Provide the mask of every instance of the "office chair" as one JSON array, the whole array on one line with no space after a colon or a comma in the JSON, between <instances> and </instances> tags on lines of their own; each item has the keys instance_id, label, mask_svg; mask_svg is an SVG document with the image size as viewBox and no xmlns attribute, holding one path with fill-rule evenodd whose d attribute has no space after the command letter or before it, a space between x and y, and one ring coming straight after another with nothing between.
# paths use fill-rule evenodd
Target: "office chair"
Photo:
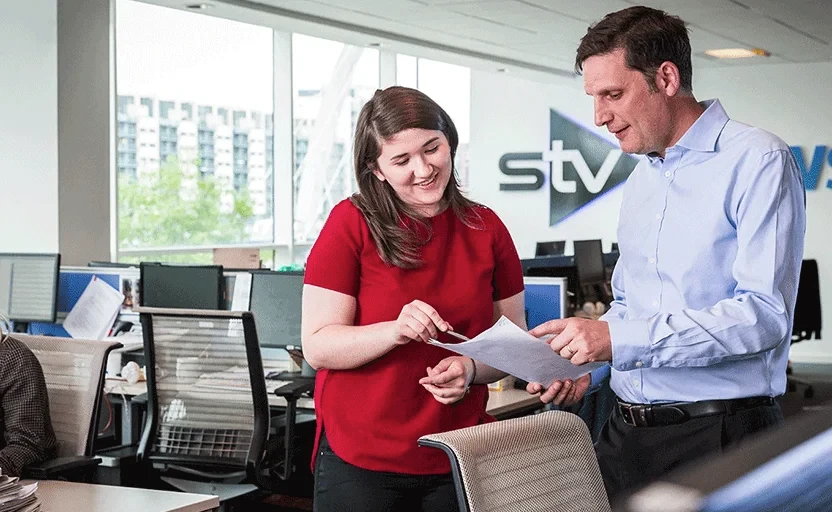
<instances>
[{"instance_id":1,"label":"office chair","mask_svg":"<svg viewBox=\"0 0 832 512\"><path fill-rule=\"evenodd\" d=\"M93 457L93 444L96 437L100 404L102 399L107 358L111 350L122 347L120 343L107 341L24 335L14 335L15 339L26 345L36 356L43 370L49 398L50 416L58 442L57 458L25 468L24 476L39 479L56 479L89 480L95 468L102 460Z\"/></svg>"},{"instance_id":2,"label":"office chair","mask_svg":"<svg viewBox=\"0 0 832 512\"><path fill-rule=\"evenodd\" d=\"M163 481L182 491L218 495L224 501L252 492L259 488L271 490L291 475L294 438L294 418L288 418L282 445L270 438L270 412L259 344L252 314L247 312L150 308L139 308L147 359L148 417L138 450L139 460L147 461L162 474ZM275 392L291 403L307 389L290 383ZM283 448L282 454L267 450L269 445Z\"/></svg>"},{"instance_id":3,"label":"office chair","mask_svg":"<svg viewBox=\"0 0 832 512\"><path fill-rule=\"evenodd\" d=\"M563 255L565 251L565 241L550 241L546 242L536 242L535 257L548 256L556 256Z\"/></svg>"},{"instance_id":4,"label":"office chair","mask_svg":"<svg viewBox=\"0 0 832 512\"><path fill-rule=\"evenodd\" d=\"M798 286L794 315L791 344L810 339L821 339L822 318L818 268L816 260L802 260L801 271ZM804 386L804 398L813 398L815 389L809 381L795 377L791 373L791 365L787 370L787 391L797 391L800 386Z\"/></svg>"},{"instance_id":5,"label":"office chair","mask_svg":"<svg viewBox=\"0 0 832 512\"><path fill-rule=\"evenodd\" d=\"M490 423L422 437L418 442L420 446L442 449L449 457L461 512L475 512L494 510L518 512L551 511L572 512L609 511L610 507L587 427L576 415L562 411L551 411L540 414Z\"/></svg>"}]
</instances>

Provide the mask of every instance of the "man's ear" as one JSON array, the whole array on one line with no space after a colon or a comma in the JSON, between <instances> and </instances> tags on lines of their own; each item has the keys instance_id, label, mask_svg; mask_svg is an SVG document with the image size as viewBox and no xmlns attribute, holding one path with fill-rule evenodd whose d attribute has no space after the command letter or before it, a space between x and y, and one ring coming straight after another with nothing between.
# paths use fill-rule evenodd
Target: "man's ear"
<instances>
[{"instance_id":1,"label":"man's ear","mask_svg":"<svg viewBox=\"0 0 832 512\"><path fill-rule=\"evenodd\" d=\"M671 62L665 61L657 68L656 72L655 83L658 90L669 97L675 96L678 92L680 90L681 82L680 74L677 66Z\"/></svg>"}]
</instances>

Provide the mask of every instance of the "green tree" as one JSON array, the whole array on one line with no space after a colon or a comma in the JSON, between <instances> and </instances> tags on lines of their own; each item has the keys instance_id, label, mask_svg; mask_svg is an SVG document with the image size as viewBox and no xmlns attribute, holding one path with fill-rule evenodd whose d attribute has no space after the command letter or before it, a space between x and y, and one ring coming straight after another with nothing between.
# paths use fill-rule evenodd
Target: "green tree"
<instances>
[{"instance_id":1,"label":"green tree","mask_svg":"<svg viewBox=\"0 0 832 512\"><path fill-rule=\"evenodd\" d=\"M176 159L171 158L163 164L157 176L138 179L120 179L118 190L118 228L120 248L139 248L182 245L193 246L210 246L243 242L247 239L246 226L253 216L251 201L247 191L233 192L233 209L227 213L220 212L222 192L213 176L202 177L199 173L193 178L185 177ZM196 180L195 197L184 199L181 193L183 182L190 179ZM180 255L184 258L163 258L167 261L195 261L192 255ZM210 253L202 253L197 259L210 259Z\"/></svg>"}]
</instances>

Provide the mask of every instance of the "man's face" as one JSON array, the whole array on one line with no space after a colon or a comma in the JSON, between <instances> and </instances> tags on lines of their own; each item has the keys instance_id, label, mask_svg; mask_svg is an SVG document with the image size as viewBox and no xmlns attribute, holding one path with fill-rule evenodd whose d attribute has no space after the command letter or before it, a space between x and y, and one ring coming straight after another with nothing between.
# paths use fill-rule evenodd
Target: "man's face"
<instances>
[{"instance_id":1,"label":"man's face","mask_svg":"<svg viewBox=\"0 0 832 512\"><path fill-rule=\"evenodd\" d=\"M661 91L651 91L643 73L625 66L625 49L617 49L610 53L588 57L583 63L583 71L585 90L594 99L595 122L597 126L605 126L619 141L621 149L626 153L639 154L658 153L663 155L668 143L672 137L672 117L667 103L668 97Z\"/></svg>"}]
</instances>

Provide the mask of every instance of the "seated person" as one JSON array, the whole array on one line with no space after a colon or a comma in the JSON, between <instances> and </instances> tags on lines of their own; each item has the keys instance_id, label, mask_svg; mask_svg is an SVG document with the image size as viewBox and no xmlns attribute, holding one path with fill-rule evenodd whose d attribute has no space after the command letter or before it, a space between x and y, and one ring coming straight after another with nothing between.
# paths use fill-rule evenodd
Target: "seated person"
<instances>
[{"instance_id":1,"label":"seated person","mask_svg":"<svg viewBox=\"0 0 832 512\"><path fill-rule=\"evenodd\" d=\"M3 435L0 439L0 469L3 475L19 476L26 466L53 458L56 454L57 442L50 418L48 395L43 372L39 362L29 348L15 338L8 336L0 342L0 431Z\"/></svg>"}]
</instances>

